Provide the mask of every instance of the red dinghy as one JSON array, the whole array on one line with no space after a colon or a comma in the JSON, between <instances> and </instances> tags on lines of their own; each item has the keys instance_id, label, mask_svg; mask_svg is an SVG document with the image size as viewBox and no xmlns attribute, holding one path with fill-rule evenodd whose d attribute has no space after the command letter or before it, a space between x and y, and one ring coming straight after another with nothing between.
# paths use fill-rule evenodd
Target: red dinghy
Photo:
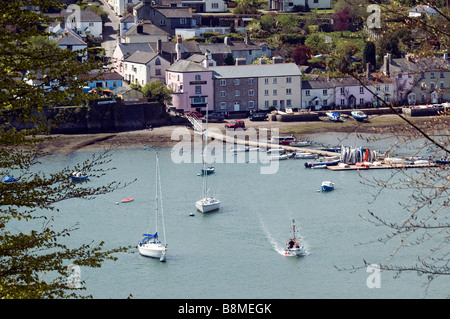
<instances>
[{"instance_id":1,"label":"red dinghy","mask_svg":"<svg viewBox=\"0 0 450 319\"><path fill-rule=\"evenodd\" d=\"M134 200L134 198L127 198L125 199L124 199L120 202L125 203L130 202Z\"/></svg>"}]
</instances>

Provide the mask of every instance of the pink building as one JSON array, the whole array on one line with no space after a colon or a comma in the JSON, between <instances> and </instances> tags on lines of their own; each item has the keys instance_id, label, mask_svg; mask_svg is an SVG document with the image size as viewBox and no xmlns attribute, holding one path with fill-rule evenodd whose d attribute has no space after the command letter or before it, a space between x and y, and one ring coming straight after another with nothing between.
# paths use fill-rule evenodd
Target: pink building
<instances>
[{"instance_id":1,"label":"pink building","mask_svg":"<svg viewBox=\"0 0 450 319\"><path fill-rule=\"evenodd\" d=\"M168 106L171 109L181 112L198 111L204 114L206 113L206 107L208 107L208 111L212 113L214 106L214 88L212 75L213 71L194 62L180 59L171 65L166 71L166 83L168 88L172 90L172 104Z\"/></svg>"}]
</instances>

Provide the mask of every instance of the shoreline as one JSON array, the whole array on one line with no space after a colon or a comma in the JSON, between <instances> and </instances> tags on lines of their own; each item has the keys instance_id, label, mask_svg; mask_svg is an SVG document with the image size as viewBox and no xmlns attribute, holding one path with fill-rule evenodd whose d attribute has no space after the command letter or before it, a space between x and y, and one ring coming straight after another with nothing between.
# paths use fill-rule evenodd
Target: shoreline
<instances>
[{"instance_id":1,"label":"shoreline","mask_svg":"<svg viewBox=\"0 0 450 319\"><path fill-rule=\"evenodd\" d=\"M129 148L140 147L144 145L162 147L171 147L180 141L172 138L172 133L178 128L186 128L189 126L181 125L168 126L157 127L150 130L147 129L143 130L120 132L89 134L58 134L50 135L48 140L40 143L37 146L38 151L49 152L61 152L68 153L81 150L96 150L114 147L117 148ZM302 139L308 135L324 133L351 133L357 131L358 133L377 134L381 130L388 130L395 126L397 128L402 125L407 126L408 124L395 115L379 115L369 118L368 122L364 123L358 122L349 117L343 123L335 123L327 120L323 120L311 122L281 122L275 121L253 122L248 119L244 119L247 129L251 128L256 129L278 129L280 135L294 135L297 139ZM225 134L225 122L219 123L208 123L208 127L212 130L219 130ZM424 117L420 118L408 118L419 124L424 124L430 121L430 117ZM190 127L189 131L194 132Z\"/></svg>"}]
</instances>

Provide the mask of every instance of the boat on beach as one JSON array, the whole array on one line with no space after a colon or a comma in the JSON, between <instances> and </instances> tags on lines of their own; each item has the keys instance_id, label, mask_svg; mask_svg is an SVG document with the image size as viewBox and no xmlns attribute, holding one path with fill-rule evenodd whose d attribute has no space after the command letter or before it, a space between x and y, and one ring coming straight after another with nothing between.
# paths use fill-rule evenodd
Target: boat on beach
<instances>
[{"instance_id":1,"label":"boat on beach","mask_svg":"<svg viewBox=\"0 0 450 319\"><path fill-rule=\"evenodd\" d=\"M286 244L287 247L285 248L284 253L285 256L290 256L297 257L304 256L306 255L306 251L302 243L301 242L301 238L297 234L297 229L295 224L295 220L293 218L292 223L292 235L289 240Z\"/></svg>"},{"instance_id":2,"label":"boat on beach","mask_svg":"<svg viewBox=\"0 0 450 319\"><path fill-rule=\"evenodd\" d=\"M326 114L329 120L333 122L342 122L342 119L339 113L337 112L327 112Z\"/></svg>"},{"instance_id":3,"label":"boat on beach","mask_svg":"<svg viewBox=\"0 0 450 319\"><path fill-rule=\"evenodd\" d=\"M351 114L354 119L362 122L367 120L368 118L367 114L362 111L358 110L359 111L352 111Z\"/></svg>"},{"instance_id":4,"label":"boat on beach","mask_svg":"<svg viewBox=\"0 0 450 319\"><path fill-rule=\"evenodd\" d=\"M141 239L138 243L138 249L140 254L146 257L156 258L160 258L160 261L165 261L167 250L167 246L165 234L164 216L162 201L161 186L158 155L156 158L156 181L155 186L156 190L155 195L155 224L153 225L155 229L155 233L144 233ZM162 227L164 243L159 240L158 228L159 224L159 218L160 218Z\"/></svg>"}]
</instances>

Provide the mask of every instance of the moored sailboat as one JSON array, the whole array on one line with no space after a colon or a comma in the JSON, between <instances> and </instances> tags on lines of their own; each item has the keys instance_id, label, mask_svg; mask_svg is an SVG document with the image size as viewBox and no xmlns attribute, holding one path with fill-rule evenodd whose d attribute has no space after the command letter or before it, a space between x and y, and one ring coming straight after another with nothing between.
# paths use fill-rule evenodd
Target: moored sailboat
<instances>
[{"instance_id":1,"label":"moored sailboat","mask_svg":"<svg viewBox=\"0 0 450 319\"><path fill-rule=\"evenodd\" d=\"M161 186L158 155L156 158L156 181L155 210L155 233L144 233L141 239L138 243L138 249L140 254L147 257L160 258L160 261L165 261L167 250L167 246L165 232L164 220L164 216L162 204ZM161 215L161 222L163 234L163 243L159 238L158 230L159 220L159 215ZM159 208L161 208L161 212L159 212Z\"/></svg>"}]
</instances>

